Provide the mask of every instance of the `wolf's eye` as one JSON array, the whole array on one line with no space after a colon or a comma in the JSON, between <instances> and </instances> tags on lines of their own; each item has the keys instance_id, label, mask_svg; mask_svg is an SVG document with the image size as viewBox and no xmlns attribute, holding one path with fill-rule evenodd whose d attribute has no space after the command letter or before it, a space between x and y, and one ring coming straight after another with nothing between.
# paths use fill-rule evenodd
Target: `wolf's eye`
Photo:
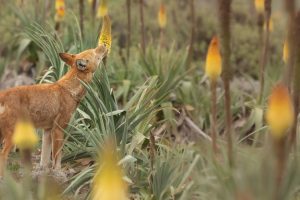
<instances>
[{"instance_id":1,"label":"wolf's eye","mask_svg":"<svg viewBox=\"0 0 300 200\"><path fill-rule=\"evenodd\" d=\"M80 70L82 71L86 69L87 65L87 63L88 61L83 59L80 59L76 60L76 67Z\"/></svg>"}]
</instances>

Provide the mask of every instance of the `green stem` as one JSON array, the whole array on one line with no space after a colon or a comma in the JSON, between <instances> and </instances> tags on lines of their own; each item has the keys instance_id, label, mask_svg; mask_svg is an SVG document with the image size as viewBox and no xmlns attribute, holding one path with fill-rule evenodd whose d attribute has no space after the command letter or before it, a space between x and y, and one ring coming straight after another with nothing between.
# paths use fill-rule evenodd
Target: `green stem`
<instances>
[{"instance_id":1,"label":"green stem","mask_svg":"<svg viewBox=\"0 0 300 200\"><path fill-rule=\"evenodd\" d=\"M212 144L212 148L215 155L217 152L217 104L216 87L216 81L212 80L211 81L211 109L212 115L211 130Z\"/></svg>"}]
</instances>

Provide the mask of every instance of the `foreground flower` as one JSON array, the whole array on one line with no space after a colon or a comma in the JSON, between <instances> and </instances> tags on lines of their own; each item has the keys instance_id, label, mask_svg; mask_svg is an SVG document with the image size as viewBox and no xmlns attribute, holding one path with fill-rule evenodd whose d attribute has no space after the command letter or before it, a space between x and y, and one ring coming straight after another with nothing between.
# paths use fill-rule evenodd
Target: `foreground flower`
<instances>
[{"instance_id":1,"label":"foreground flower","mask_svg":"<svg viewBox=\"0 0 300 200\"><path fill-rule=\"evenodd\" d=\"M103 152L101 154L101 164L98 171L97 171L93 181L92 194L92 200L127 200L127 185L123 179L123 173L121 168L118 164L118 157L116 151L115 145L112 145L112 143L108 143L104 148Z\"/></svg>"},{"instance_id":2,"label":"foreground flower","mask_svg":"<svg viewBox=\"0 0 300 200\"><path fill-rule=\"evenodd\" d=\"M108 13L107 0L101 0L100 4L98 8L97 16L98 18L106 16Z\"/></svg>"},{"instance_id":3,"label":"foreground flower","mask_svg":"<svg viewBox=\"0 0 300 200\"><path fill-rule=\"evenodd\" d=\"M217 79L220 75L222 71L222 66L221 61L222 61L219 48L219 42L217 37L213 37L210 43L207 54L206 61L205 70L205 74L209 77L211 81L216 81Z\"/></svg>"},{"instance_id":4,"label":"foreground flower","mask_svg":"<svg viewBox=\"0 0 300 200\"><path fill-rule=\"evenodd\" d=\"M286 64L288 62L289 54L289 47L287 39L284 43L283 50L283 60Z\"/></svg>"},{"instance_id":5,"label":"foreground flower","mask_svg":"<svg viewBox=\"0 0 300 200\"><path fill-rule=\"evenodd\" d=\"M165 27L167 23L167 19L166 10L164 4L161 4L160 7L158 15L158 22L161 29L165 28Z\"/></svg>"},{"instance_id":6,"label":"foreground flower","mask_svg":"<svg viewBox=\"0 0 300 200\"><path fill-rule=\"evenodd\" d=\"M255 0L255 7L257 12L261 14L264 12L264 1L266 0Z\"/></svg>"},{"instance_id":7,"label":"foreground flower","mask_svg":"<svg viewBox=\"0 0 300 200\"><path fill-rule=\"evenodd\" d=\"M13 142L16 146L22 150L28 149L32 149L37 145L38 141L38 137L35 130L34 126L30 122L26 121L18 121L15 128L13 136Z\"/></svg>"},{"instance_id":8,"label":"foreground flower","mask_svg":"<svg viewBox=\"0 0 300 200\"><path fill-rule=\"evenodd\" d=\"M108 50L108 52L110 52L112 39L111 32L111 24L110 19L108 15L106 15L105 17L104 15L102 27L98 43L98 45L105 45Z\"/></svg>"},{"instance_id":9,"label":"foreground flower","mask_svg":"<svg viewBox=\"0 0 300 200\"><path fill-rule=\"evenodd\" d=\"M65 5L64 0L56 0L55 3L55 9L56 11L55 16L55 20L56 22L60 22L63 21L65 14Z\"/></svg>"},{"instance_id":10,"label":"foreground flower","mask_svg":"<svg viewBox=\"0 0 300 200\"><path fill-rule=\"evenodd\" d=\"M292 125L294 121L294 111L290 95L288 90L285 86L281 85L276 85L278 86L275 86L270 97L266 114L266 119L268 124L271 131L272 136L276 139L280 139L282 138L286 135L287 131Z\"/></svg>"}]
</instances>

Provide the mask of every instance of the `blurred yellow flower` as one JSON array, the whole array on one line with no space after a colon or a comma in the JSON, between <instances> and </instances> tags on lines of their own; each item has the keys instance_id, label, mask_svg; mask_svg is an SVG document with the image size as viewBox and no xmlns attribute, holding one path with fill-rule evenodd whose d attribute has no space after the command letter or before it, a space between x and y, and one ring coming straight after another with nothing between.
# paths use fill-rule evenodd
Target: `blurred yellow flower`
<instances>
[{"instance_id":1,"label":"blurred yellow flower","mask_svg":"<svg viewBox=\"0 0 300 200\"><path fill-rule=\"evenodd\" d=\"M111 23L110 19L108 15L106 15L105 17L104 15L103 22L100 35L98 43L98 45L105 45L107 47L108 51L109 52L110 52L112 40L111 31Z\"/></svg>"},{"instance_id":2,"label":"blurred yellow flower","mask_svg":"<svg viewBox=\"0 0 300 200\"><path fill-rule=\"evenodd\" d=\"M91 4L93 3L93 0L88 0L88 3Z\"/></svg>"},{"instance_id":3,"label":"blurred yellow flower","mask_svg":"<svg viewBox=\"0 0 300 200\"><path fill-rule=\"evenodd\" d=\"M268 124L271 131L272 136L276 139L280 139L284 137L285 136L287 131L292 125L294 121L294 111L291 99L289 93L288 89L283 85L278 84L280 85L275 86L269 99L268 106L266 113L266 119Z\"/></svg>"},{"instance_id":4,"label":"blurred yellow flower","mask_svg":"<svg viewBox=\"0 0 300 200\"><path fill-rule=\"evenodd\" d=\"M289 54L289 47L288 42L289 41L285 40L283 48L283 60L286 64L288 62Z\"/></svg>"},{"instance_id":5,"label":"blurred yellow flower","mask_svg":"<svg viewBox=\"0 0 300 200\"><path fill-rule=\"evenodd\" d=\"M205 74L209 77L211 81L216 81L217 79L220 75L222 71L222 61L219 48L219 42L217 36L213 37L210 43L207 54L206 61L205 70Z\"/></svg>"},{"instance_id":6,"label":"blurred yellow flower","mask_svg":"<svg viewBox=\"0 0 300 200\"><path fill-rule=\"evenodd\" d=\"M98 18L106 16L108 13L108 11L107 0L101 0L100 4L98 8L97 16Z\"/></svg>"},{"instance_id":7,"label":"blurred yellow flower","mask_svg":"<svg viewBox=\"0 0 300 200\"><path fill-rule=\"evenodd\" d=\"M167 23L167 17L166 10L164 4L161 4L160 7L158 14L158 22L161 29L165 28L165 27Z\"/></svg>"},{"instance_id":8,"label":"blurred yellow flower","mask_svg":"<svg viewBox=\"0 0 300 200\"><path fill-rule=\"evenodd\" d=\"M104 147L104 151L100 154L101 156L101 164L94 178L92 188L92 200L128 200L127 188L127 184L123 179L123 173L121 168L118 164L118 156L116 152L116 147L111 143L107 143Z\"/></svg>"},{"instance_id":9,"label":"blurred yellow flower","mask_svg":"<svg viewBox=\"0 0 300 200\"><path fill-rule=\"evenodd\" d=\"M266 0L255 0L255 7L257 12L261 14L263 13L265 8L264 9L265 5L264 7L264 1Z\"/></svg>"},{"instance_id":10,"label":"blurred yellow flower","mask_svg":"<svg viewBox=\"0 0 300 200\"><path fill-rule=\"evenodd\" d=\"M55 9L56 11L55 16L55 20L56 22L60 22L63 21L65 14L65 5L64 0L56 0L55 3Z\"/></svg>"},{"instance_id":11,"label":"blurred yellow flower","mask_svg":"<svg viewBox=\"0 0 300 200\"><path fill-rule=\"evenodd\" d=\"M34 126L30 122L21 120L19 121L18 121L15 127L14 133L13 136L13 142L16 146L22 150L27 149L32 149L37 145L38 141L38 137L35 130Z\"/></svg>"}]
</instances>

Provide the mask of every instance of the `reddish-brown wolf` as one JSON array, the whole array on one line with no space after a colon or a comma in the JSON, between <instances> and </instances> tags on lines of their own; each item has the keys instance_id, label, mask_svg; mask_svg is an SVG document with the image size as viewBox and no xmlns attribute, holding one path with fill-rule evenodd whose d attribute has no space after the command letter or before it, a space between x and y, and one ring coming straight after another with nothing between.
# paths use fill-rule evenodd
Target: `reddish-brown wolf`
<instances>
[{"instance_id":1,"label":"reddish-brown wolf","mask_svg":"<svg viewBox=\"0 0 300 200\"><path fill-rule=\"evenodd\" d=\"M107 49L103 44L96 48L87 50L77 54L60 53L59 56L71 68L61 79L54 83L50 84L40 84L28 86L22 86L13 88L0 92L0 133L3 144L3 148L0 157L0 176L2 176L6 165L8 154L13 146L12 137L16 122L21 118L25 118L31 121L36 128L44 129L42 141L42 148L40 165L43 169L49 167L52 154L52 167L56 170L60 170L62 153L61 152L64 138L63 129L66 128L72 115L85 93L85 89L81 81L87 83L91 82L94 73L102 60L107 54Z\"/></svg>"}]
</instances>

